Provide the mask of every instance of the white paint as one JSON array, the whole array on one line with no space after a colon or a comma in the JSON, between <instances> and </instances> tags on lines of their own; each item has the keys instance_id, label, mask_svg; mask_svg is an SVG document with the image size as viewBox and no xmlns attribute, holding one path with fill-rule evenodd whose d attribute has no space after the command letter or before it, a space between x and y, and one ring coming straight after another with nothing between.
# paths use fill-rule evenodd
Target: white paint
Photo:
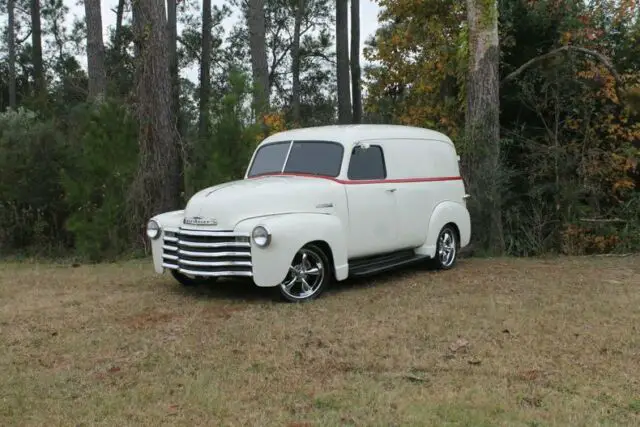
<instances>
[{"instance_id":1,"label":"white paint","mask_svg":"<svg viewBox=\"0 0 640 427\"><path fill-rule=\"evenodd\" d=\"M348 216L343 219L347 224L348 246L348 254L350 258L365 256L391 251L398 246L397 235L398 222L396 216L397 209L396 202L396 195L392 191L399 186L394 183L378 183L374 184L354 185L344 185L348 202Z\"/></svg>"},{"instance_id":2,"label":"white paint","mask_svg":"<svg viewBox=\"0 0 640 427\"><path fill-rule=\"evenodd\" d=\"M348 278L348 259L410 248L418 254L434 256L437 236L445 224L454 223L459 230L461 247L468 245L471 232L470 220L465 201L465 188L460 176L456 150L451 140L439 132L412 127L383 125L349 125L345 126L327 126L286 131L268 137L258 147L278 141L321 140L337 142L345 148L339 175L335 178L309 176L269 175L233 181L202 190L192 197L183 211L170 212L153 217L163 229L180 227L183 218L197 216L207 220L216 219L216 226L188 226L201 230L217 230L249 235L257 225L265 226L271 235L271 244L266 248L261 248L252 243L251 256L253 280L259 286L277 286L285 277L294 254L305 244L315 241L323 241L330 247L334 262L336 279L341 280ZM349 180L347 174L353 147L362 142L382 147L388 178L365 183ZM155 272L162 273L162 237L152 243Z\"/></svg>"}]
</instances>

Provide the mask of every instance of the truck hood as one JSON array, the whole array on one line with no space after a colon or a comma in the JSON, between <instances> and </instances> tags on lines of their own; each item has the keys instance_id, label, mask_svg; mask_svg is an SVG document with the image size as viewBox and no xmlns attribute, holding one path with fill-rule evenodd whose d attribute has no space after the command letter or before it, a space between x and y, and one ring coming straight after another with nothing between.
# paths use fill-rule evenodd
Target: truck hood
<instances>
[{"instance_id":1,"label":"truck hood","mask_svg":"<svg viewBox=\"0 0 640 427\"><path fill-rule=\"evenodd\" d=\"M327 210L321 209L317 205L335 203L343 190L339 184L329 179L310 177L282 176L265 176L234 181L207 188L198 192L189 200L184 212L185 218L198 217L204 220L215 220L214 229L223 230L232 230L238 222L247 219L267 215L291 213L311 212L315 213Z\"/></svg>"}]
</instances>

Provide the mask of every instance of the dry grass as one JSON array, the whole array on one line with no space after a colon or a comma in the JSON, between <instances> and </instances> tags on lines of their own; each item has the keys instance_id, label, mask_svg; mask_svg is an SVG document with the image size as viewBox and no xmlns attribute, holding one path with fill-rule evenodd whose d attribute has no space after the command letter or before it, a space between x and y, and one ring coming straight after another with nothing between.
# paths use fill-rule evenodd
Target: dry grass
<instances>
[{"instance_id":1,"label":"dry grass","mask_svg":"<svg viewBox=\"0 0 640 427\"><path fill-rule=\"evenodd\" d=\"M364 281L343 283L312 304L293 305L273 302L269 293L244 283L224 283L194 290L182 289L169 275L155 276L149 264L136 262L73 268L66 266L0 263L0 425L188 425L325 426L460 425L549 426L640 425L640 257L619 258L572 258L541 260L463 260L455 270L440 273L414 268Z\"/></svg>"}]
</instances>

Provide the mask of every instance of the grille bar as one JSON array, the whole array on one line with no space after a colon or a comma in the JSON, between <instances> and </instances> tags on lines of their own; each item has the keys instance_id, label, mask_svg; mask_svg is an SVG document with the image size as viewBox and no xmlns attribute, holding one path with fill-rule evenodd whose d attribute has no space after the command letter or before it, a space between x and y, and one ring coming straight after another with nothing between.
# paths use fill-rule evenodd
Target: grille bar
<instances>
[{"instance_id":1,"label":"grille bar","mask_svg":"<svg viewBox=\"0 0 640 427\"><path fill-rule=\"evenodd\" d=\"M232 246L249 248L251 243L245 242L237 242L239 241L231 242L195 242L181 239L177 241L180 246L187 246L201 248L223 248Z\"/></svg>"},{"instance_id":2,"label":"grille bar","mask_svg":"<svg viewBox=\"0 0 640 427\"><path fill-rule=\"evenodd\" d=\"M204 261L197 261L182 259L178 261L182 265L202 267L221 267L236 266L251 267L251 261L222 261L218 262L216 261L212 262Z\"/></svg>"},{"instance_id":3,"label":"grille bar","mask_svg":"<svg viewBox=\"0 0 640 427\"><path fill-rule=\"evenodd\" d=\"M178 228L180 229L165 229L163 240L163 267L179 271L185 274L201 276L243 276L248 277L252 276L251 246L248 234L236 233L229 231L215 231Z\"/></svg>"},{"instance_id":4,"label":"grille bar","mask_svg":"<svg viewBox=\"0 0 640 427\"><path fill-rule=\"evenodd\" d=\"M238 251L230 252L210 252L190 251L179 249L178 252L180 255L184 255L194 257L249 257L252 255L248 252L244 251L236 252Z\"/></svg>"},{"instance_id":5,"label":"grille bar","mask_svg":"<svg viewBox=\"0 0 640 427\"><path fill-rule=\"evenodd\" d=\"M222 277L235 276L248 277L252 277L252 271L198 271L182 268L178 268L179 271L185 274L196 275L210 277Z\"/></svg>"},{"instance_id":6,"label":"grille bar","mask_svg":"<svg viewBox=\"0 0 640 427\"><path fill-rule=\"evenodd\" d=\"M208 231L204 230L184 229L179 229L178 234L186 236L193 236L216 237L226 237L230 238L243 237L249 237L249 234L243 233L236 233L229 231Z\"/></svg>"}]
</instances>

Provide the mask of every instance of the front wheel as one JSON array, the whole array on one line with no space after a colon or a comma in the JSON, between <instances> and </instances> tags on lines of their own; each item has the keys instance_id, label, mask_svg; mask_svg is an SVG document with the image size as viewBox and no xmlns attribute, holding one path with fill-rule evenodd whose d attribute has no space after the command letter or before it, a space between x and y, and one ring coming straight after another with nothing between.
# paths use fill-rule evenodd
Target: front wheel
<instances>
[{"instance_id":1,"label":"front wheel","mask_svg":"<svg viewBox=\"0 0 640 427\"><path fill-rule=\"evenodd\" d=\"M171 273L178 282L184 286L188 287L192 287L197 286L203 284L211 284L216 282L217 278L215 277L211 277L188 275L184 274L176 270L170 269Z\"/></svg>"},{"instance_id":2,"label":"front wheel","mask_svg":"<svg viewBox=\"0 0 640 427\"><path fill-rule=\"evenodd\" d=\"M433 262L436 268L445 270L453 267L457 259L458 244L457 239L457 233L451 225L447 225L443 227L438 236L435 256Z\"/></svg>"},{"instance_id":3,"label":"front wheel","mask_svg":"<svg viewBox=\"0 0 640 427\"><path fill-rule=\"evenodd\" d=\"M293 302L300 302L312 300L319 296L324 290L331 280L330 262L324 251L317 246L310 244L300 249L293 258L289 271L285 279L278 287L281 296L288 301Z\"/></svg>"}]
</instances>

